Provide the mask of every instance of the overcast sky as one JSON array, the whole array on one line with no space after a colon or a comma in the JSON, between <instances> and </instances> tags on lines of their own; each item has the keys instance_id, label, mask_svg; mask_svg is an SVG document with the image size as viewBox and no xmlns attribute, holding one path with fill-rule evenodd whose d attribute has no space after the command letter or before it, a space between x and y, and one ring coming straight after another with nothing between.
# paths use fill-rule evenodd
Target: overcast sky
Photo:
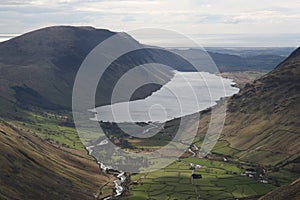
<instances>
[{"instance_id":1,"label":"overcast sky","mask_svg":"<svg viewBox=\"0 0 300 200\"><path fill-rule=\"evenodd\" d=\"M200 43L204 45L213 46L298 46L300 43L300 0L262 0L258 1L250 0L184 0L180 1L170 0L65 0L0 0L0 27L1 33L22 33L47 26L58 25L86 25L118 31L127 31L140 28L161 28L175 31L188 36Z\"/></svg>"}]
</instances>

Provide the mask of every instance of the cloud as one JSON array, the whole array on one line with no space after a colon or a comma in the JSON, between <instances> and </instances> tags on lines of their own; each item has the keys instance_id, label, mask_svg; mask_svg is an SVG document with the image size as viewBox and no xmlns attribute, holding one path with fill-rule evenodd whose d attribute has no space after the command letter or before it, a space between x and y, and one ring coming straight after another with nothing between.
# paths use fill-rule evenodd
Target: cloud
<instances>
[{"instance_id":1,"label":"cloud","mask_svg":"<svg viewBox=\"0 0 300 200\"><path fill-rule=\"evenodd\" d=\"M152 27L170 29L187 35L204 34L244 34L248 33L255 34L273 34L300 33L300 16L299 12L300 8L300 2L292 0L286 0L284 3L280 0L262 0L258 2L251 1L229 0L224 1L220 0L187 0L183 1L163 0L54 0L50 1L46 0L0 0L0 29L6 32L23 32L49 25L69 24L72 25L88 25L110 29L118 31L126 31L143 27Z\"/></svg>"}]
</instances>

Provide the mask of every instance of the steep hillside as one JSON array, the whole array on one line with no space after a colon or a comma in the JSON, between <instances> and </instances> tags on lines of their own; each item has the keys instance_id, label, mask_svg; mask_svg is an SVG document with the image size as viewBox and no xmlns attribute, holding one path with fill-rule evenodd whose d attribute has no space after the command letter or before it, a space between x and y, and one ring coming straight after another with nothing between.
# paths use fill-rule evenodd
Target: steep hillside
<instances>
[{"instance_id":1,"label":"steep hillside","mask_svg":"<svg viewBox=\"0 0 300 200\"><path fill-rule=\"evenodd\" d=\"M29 103L35 105L42 106L46 108L57 108L69 106L70 97L72 89L72 82L81 63L87 54L99 43L105 39L115 34L115 33L105 30L99 30L89 27L82 27L78 28L70 27L51 27L28 33L5 42L0 43L0 64L1 96L12 101L15 97L23 103Z\"/></svg>"},{"instance_id":2,"label":"steep hillside","mask_svg":"<svg viewBox=\"0 0 300 200\"><path fill-rule=\"evenodd\" d=\"M300 140L299 133L300 123L298 119L300 112L300 49L297 49L293 54L271 72L256 81L252 84L248 84L240 93L233 96L230 100L228 106L228 115L223 133L225 140L229 142L231 147L243 151L237 155L242 159L259 162L266 164L278 164L285 161L295 159L299 156L300 150Z\"/></svg>"},{"instance_id":3,"label":"steep hillside","mask_svg":"<svg viewBox=\"0 0 300 200\"><path fill-rule=\"evenodd\" d=\"M32 105L48 109L70 109L71 105L71 98L74 80L77 72L82 62L91 50L104 40L116 34L107 30L97 29L90 27L80 27L56 26L37 30L20 36L0 44L0 81L1 101L12 102L16 100L23 105ZM144 49L131 52L119 58L110 65L106 72L103 79L100 80L96 99L98 105L107 104L109 103L111 93L115 83L126 72L134 67L142 64L154 62L176 67L186 63L177 56L165 51L157 51L149 49ZM134 81L142 80L147 78L154 81L161 80L165 83L173 76L169 70L159 69L154 72L143 72L134 77ZM149 95L161 86L153 85L136 94L135 98L143 98ZM131 46L144 48L145 47L123 32L121 35L122 40L126 40Z\"/></svg>"},{"instance_id":4,"label":"steep hillside","mask_svg":"<svg viewBox=\"0 0 300 200\"><path fill-rule=\"evenodd\" d=\"M91 157L87 156L85 152L81 152L51 145L30 134L24 132L5 122L0 121L0 186L0 199L51 199L55 200L60 199L94 199L94 195L98 195L101 187L109 181L109 178L101 174L99 167Z\"/></svg>"},{"instance_id":5,"label":"steep hillside","mask_svg":"<svg viewBox=\"0 0 300 200\"><path fill-rule=\"evenodd\" d=\"M241 89L239 93L232 96L227 103L228 108L225 125L222 134L222 139L230 142L231 147L246 152L258 153L263 159L258 159L254 155L253 160L262 162L269 157L267 154L271 156L280 156L281 152L283 157L274 160L270 160L271 163L279 162L290 155L298 155L300 150L299 147L300 140L299 133L300 123L298 117L300 113L299 107L300 105L300 47L284 61L280 64L272 71L256 80L251 84L247 84ZM205 120L201 120L202 130L199 132L205 132ZM202 116L207 119L206 115Z\"/></svg>"}]
</instances>

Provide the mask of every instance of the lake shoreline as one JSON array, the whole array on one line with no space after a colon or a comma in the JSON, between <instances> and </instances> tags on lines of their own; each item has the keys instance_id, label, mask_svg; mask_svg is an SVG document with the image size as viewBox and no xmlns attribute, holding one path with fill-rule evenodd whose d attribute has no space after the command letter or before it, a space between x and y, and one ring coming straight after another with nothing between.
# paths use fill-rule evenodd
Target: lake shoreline
<instances>
[{"instance_id":1,"label":"lake shoreline","mask_svg":"<svg viewBox=\"0 0 300 200\"><path fill-rule=\"evenodd\" d=\"M225 79L220 76L206 72L180 72L176 71L175 76L165 85L144 99L126 102L123 102L105 106L98 107L90 110L94 115L93 121L114 122L118 123L135 122L163 122L195 113L204 110L217 104L220 99L225 97L229 97L239 92L239 88L235 84L232 79Z\"/></svg>"}]
</instances>

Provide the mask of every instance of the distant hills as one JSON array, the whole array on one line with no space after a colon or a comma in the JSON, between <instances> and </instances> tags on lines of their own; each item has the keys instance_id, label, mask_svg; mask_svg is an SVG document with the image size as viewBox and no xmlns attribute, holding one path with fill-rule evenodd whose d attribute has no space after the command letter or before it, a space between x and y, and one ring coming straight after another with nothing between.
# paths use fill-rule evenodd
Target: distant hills
<instances>
[{"instance_id":1,"label":"distant hills","mask_svg":"<svg viewBox=\"0 0 300 200\"><path fill-rule=\"evenodd\" d=\"M232 55L217 53L209 52L210 55L214 61L215 61L221 72L234 71L262 71L267 72L271 70L286 58L285 56L268 54L264 55L248 55L246 56Z\"/></svg>"},{"instance_id":2,"label":"distant hills","mask_svg":"<svg viewBox=\"0 0 300 200\"><path fill-rule=\"evenodd\" d=\"M220 72L253 71L266 72L270 71L287 57L295 48L288 48L284 49L278 48L272 48L265 50L261 50L260 48L249 50L240 49L232 50L228 50L221 48L207 48L206 50L219 69ZM202 60L200 55L203 53L201 49L192 49L177 50L171 50L179 54L183 54L188 57L195 61L196 63L205 65L204 61Z\"/></svg>"},{"instance_id":3,"label":"distant hills","mask_svg":"<svg viewBox=\"0 0 300 200\"><path fill-rule=\"evenodd\" d=\"M246 47L224 48L212 47L208 47L207 50L209 52L226 55L227 54L235 56L243 61L244 65L240 66L240 71L248 70L251 71L262 71L266 72L270 71L292 53L296 48L294 47L250 47L244 48ZM225 65L221 62L218 67L226 66L226 62ZM230 62L230 60L227 61ZM235 60L237 59L232 59Z\"/></svg>"}]
</instances>

